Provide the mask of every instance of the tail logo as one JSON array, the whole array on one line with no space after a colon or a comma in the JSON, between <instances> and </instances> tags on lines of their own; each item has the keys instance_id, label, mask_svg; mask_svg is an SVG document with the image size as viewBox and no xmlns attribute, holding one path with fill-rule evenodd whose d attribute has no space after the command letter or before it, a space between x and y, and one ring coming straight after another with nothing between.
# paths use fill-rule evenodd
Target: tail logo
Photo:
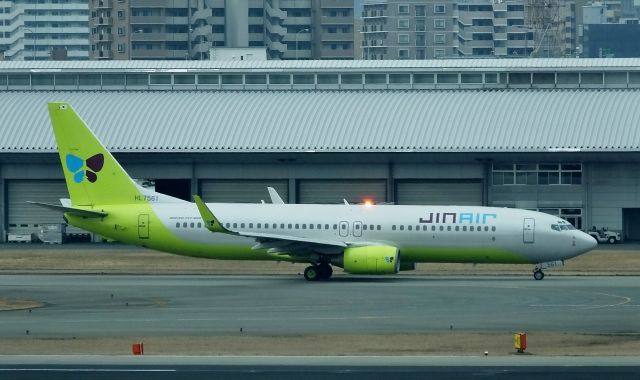
<instances>
[{"instance_id":1,"label":"tail logo","mask_svg":"<svg viewBox=\"0 0 640 380\"><path fill-rule=\"evenodd\" d=\"M74 182L81 183L85 178L92 183L96 182L98 177L96 173L100 172L104 164L104 158L103 154L97 154L90 157L86 161L79 157L72 154L66 154L66 165L67 169L74 174Z\"/></svg>"}]
</instances>

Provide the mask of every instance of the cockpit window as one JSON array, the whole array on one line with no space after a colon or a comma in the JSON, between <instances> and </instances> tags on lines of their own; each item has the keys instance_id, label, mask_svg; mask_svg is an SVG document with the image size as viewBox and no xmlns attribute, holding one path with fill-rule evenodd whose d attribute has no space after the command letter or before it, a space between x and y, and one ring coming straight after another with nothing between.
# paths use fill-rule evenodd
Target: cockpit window
<instances>
[{"instance_id":1,"label":"cockpit window","mask_svg":"<svg viewBox=\"0 0 640 380\"><path fill-rule=\"evenodd\" d=\"M557 231L570 230L575 230L575 227L569 223L564 223L562 224L552 224L551 227L552 229Z\"/></svg>"}]
</instances>

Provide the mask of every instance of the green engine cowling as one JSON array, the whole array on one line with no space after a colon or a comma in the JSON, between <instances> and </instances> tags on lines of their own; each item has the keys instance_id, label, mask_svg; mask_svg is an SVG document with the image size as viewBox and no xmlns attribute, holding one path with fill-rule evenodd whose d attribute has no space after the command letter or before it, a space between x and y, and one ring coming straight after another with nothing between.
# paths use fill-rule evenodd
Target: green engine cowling
<instances>
[{"instance_id":1,"label":"green engine cowling","mask_svg":"<svg viewBox=\"0 0 640 380\"><path fill-rule=\"evenodd\" d=\"M360 247L348 248L344 250L343 261L343 267L345 272L353 274L393 274L398 273L400 266L400 261L397 247L387 246L366 246Z\"/></svg>"}]
</instances>

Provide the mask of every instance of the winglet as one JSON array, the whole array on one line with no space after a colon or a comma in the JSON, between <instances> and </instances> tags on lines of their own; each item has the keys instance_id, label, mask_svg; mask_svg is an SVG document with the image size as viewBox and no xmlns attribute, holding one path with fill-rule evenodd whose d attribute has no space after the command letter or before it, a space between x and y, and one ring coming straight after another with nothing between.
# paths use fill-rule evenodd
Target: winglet
<instances>
[{"instance_id":1,"label":"winglet","mask_svg":"<svg viewBox=\"0 0 640 380\"><path fill-rule=\"evenodd\" d=\"M198 195L193 195L194 201L196 204L199 212L204 222L205 227L209 230L213 232L228 233L232 233L232 232L223 227L219 221Z\"/></svg>"},{"instance_id":2,"label":"winglet","mask_svg":"<svg viewBox=\"0 0 640 380\"><path fill-rule=\"evenodd\" d=\"M285 203L274 188L272 187L267 187L269 194L270 195L272 204L283 204Z\"/></svg>"}]
</instances>

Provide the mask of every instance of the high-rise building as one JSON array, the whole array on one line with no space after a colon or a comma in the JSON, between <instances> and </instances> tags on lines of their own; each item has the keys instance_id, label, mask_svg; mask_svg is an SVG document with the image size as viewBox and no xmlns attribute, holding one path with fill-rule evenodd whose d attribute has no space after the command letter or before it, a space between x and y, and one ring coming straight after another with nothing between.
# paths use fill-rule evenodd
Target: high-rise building
<instances>
[{"instance_id":1,"label":"high-rise building","mask_svg":"<svg viewBox=\"0 0 640 380\"><path fill-rule=\"evenodd\" d=\"M535 55L556 57L571 54L576 48L575 9L574 0L551 0L544 2L537 0L508 0L502 1L482 0L364 0L363 23L362 59L421 59L467 57L527 57ZM552 3L553 8L540 5Z\"/></svg>"},{"instance_id":2,"label":"high-rise building","mask_svg":"<svg viewBox=\"0 0 640 380\"><path fill-rule=\"evenodd\" d=\"M173 0L90 0L91 14L91 59L208 59L212 47L265 47L268 59L353 59L353 0L347 0Z\"/></svg>"},{"instance_id":3,"label":"high-rise building","mask_svg":"<svg viewBox=\"0 0 640 380\"><path fill-rule=\"evenodd\" d=\"M85 60L89 58L89 45L88 6L87 1L77 0L56 1L50 0L45 1L21 0L0 0L0 49L6 60L47 60L52 59L51 51L56 51L52 58L75 60ZM67 51L61 53L62 49Z\"/></svg>"}]
</instances>

